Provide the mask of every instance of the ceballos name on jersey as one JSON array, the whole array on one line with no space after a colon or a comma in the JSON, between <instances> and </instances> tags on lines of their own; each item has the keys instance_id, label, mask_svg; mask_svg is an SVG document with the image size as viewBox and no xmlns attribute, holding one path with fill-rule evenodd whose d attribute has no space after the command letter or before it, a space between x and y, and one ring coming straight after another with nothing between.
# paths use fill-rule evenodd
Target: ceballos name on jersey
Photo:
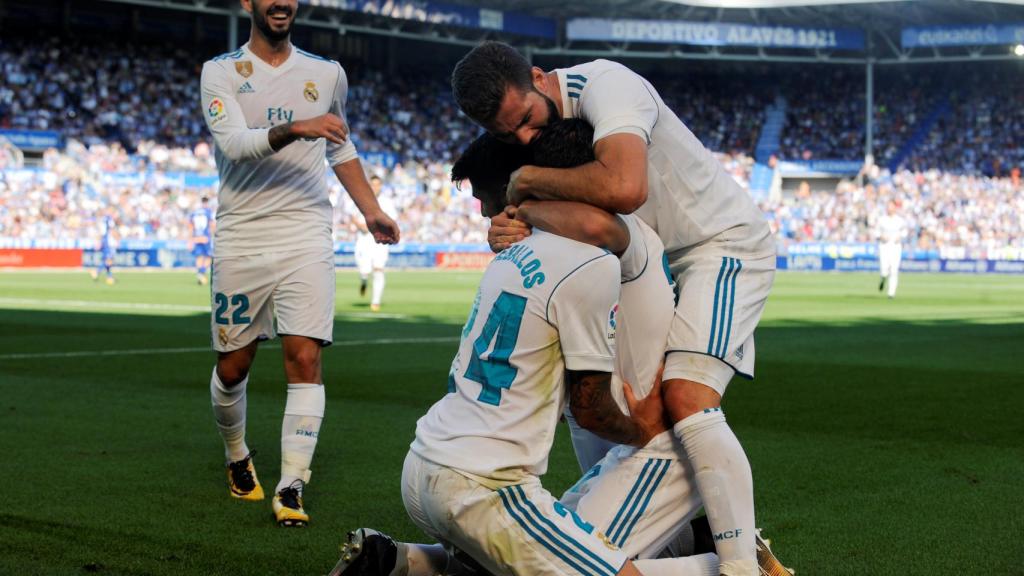
<instances>
[{"instance_id":1,"label":"ceballos name on jersey","mask_svg":"<svg viewBox=\"0 0 1024 576\"><path fill-rule=\"evenodd\" d=\"M523 284L524 288L531 288L535 285L543 284L545 279L544 273L540 270L542 263L539 258L533 258L534 251L525 245L517 244L499 253L495 258L496 261L508 261L516 265L523 279Z\"/></svg>"}]
</instances>

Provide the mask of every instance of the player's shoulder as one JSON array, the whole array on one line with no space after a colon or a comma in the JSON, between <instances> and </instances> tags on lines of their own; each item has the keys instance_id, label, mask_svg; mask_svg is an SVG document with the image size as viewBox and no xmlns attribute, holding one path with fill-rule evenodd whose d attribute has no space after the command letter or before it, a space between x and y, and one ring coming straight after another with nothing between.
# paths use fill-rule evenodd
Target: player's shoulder
<instances>
[{"instance_id":1,"label":"player's shoulder","mask_svg":"<svg viewBox=\"0 0 1024 576\"><path fill-rule=\"evenodd\" d=\"M341 68L340 63L327 57L310 52L293 45L295 52L297 58L305 65L324 70L334 71Z\"/></svg>"},{"instance_id":2,"label":"player's shoulder","mask_svg":"<svg viewBox=\"0 0 1024 576\"><path fill-rule=\"evenodd\" d=\"M204 62L204 68L208 66L224 67L232 65L232 63L241 60L244 56L244 48L240 48L236 50L218 55Z\"/></svg>"},{"instance_id":3,"label":"player's shoulder","mask_svg":"<svg viewBox=\"0 0 1024 576\"><path fill-rule=\"evenodd\" d=\"M591 267L604 268L607 264L617 268L618 261L616 257L607 250L543 231L535 230L533 234L523 241L519 243L532 250L536 256L544 262L550 262L549 273L557 279L583 273Z\"/></svg>"},{"instance_id":4,"label":"player's shoulder","mask_svg":"<svg viewBox=\"0 0 1024 576\"><path fill-rule=\"evenodd\" d=\"M624 81L628 84L628 78L640 78L637 74L624 65L610 60L600 59L558 70L564 78L567 91L570 98L580 98L585 94L591 94L595 85L599 86L597 93L610 94L621 88Z\"/></svg>"}]
</instances>

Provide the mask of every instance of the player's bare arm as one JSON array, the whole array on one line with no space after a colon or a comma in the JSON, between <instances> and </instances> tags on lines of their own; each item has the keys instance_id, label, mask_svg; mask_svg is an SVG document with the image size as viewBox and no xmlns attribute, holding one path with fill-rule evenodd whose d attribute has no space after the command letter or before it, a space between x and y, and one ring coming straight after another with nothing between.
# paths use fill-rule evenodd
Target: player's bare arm
<instances>
[{"instance_id":1,"label":"player's bare arm","mask_svg":"<svg viewBox=\"0 0 1024 576\"><path fill-rule=\"evenodd\" d=\"M332 167L337 177L350 196L365 219L367 228L373 235L376 243L393 244L399 242L400 234L398 226L381 208L371 188L359 159L355 158Z\"/></svg>"},{"instance_id":2,"label":"player's bare arm","mask_svg":"<svg viewBox=\"0 0 1024 576\"><path fill-rule=\"evenodd\" d=\"M579 202L565 201L539 201L530 199L523 202L516 213L516 219L543 230L581 242L604 248L619 256L627 249L630 240L628 228L620 218L600 208Z\"/></svg>"},{"instance_id":3,"label":"player's bare arm","mask_svg":"<svg viewBox=\"0 0 1024 576\"><path fill-rule=\"evenodd\" d=\"M611 394L611 374L604 372L580 371L566 371L566 380L569 392L570 410L579 425L605 439L621 444L627 444L639 447L645 446L653 437L666 430L660 388L660 372L654 389L642 400L636 399L629 384L623 383L627 404L630 410L630 416L624 415Z\"/></svg>"},{"instance_id":4,"label":"player's bare arm","mask_svg":"<svg viewBox=\"0 0 1024 576\"><path fill-rule=\"evenodd\" d=\"M300 139L316 139L323 138L335 144L343 144L348 136L348 129L341 117L330 113L309 119L292 122L276 126L269 131L268 138L271 147L275 152Z\"/></svg>"},{"instance_id":5,"label":"player's bare arm","mask_svg":"<svg viewBox=\"0 0 1024 576\"><path fill-rule=\"evenodd\" d=\"M647 199L647 145L643 138L633 133L616 133L601 139L594 146L596 161L573 168L546 168L534 166L525 166L512 175L508 189L509 203L519 205L529 197L548 200L570 200L587 203L604 209L609 212L626 214L631 213L641 206Z\"/></svg>"}]
</instances>

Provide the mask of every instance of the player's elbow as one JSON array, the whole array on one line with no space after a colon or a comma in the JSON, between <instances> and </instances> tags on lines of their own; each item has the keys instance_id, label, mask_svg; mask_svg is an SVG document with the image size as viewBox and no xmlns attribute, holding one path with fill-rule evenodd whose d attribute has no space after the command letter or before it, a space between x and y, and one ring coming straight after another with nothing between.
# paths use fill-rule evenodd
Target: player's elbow
<instances>
[{"instance_id":1,"label":"player's elbow","mask_svg":"<svg viewBox=\"0 0 1024 576\"><path fill-rule=\"evenodd\" d=\"M643 180L635 180L621 179L616 184L617 192L613 212L623 214L629 214L640 208L647 201L647 182Z\"/></svg>"}]
</instances>

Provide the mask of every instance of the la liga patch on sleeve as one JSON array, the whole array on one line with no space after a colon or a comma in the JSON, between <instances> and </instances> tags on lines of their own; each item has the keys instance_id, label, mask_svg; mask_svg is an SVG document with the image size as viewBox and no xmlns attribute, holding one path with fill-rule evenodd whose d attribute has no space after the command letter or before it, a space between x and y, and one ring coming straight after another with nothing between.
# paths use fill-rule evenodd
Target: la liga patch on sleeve
<instances>
[{"instance_id":1,"label":"la liga patch on sleeve","mask_svg":"<svg viewBox=\"0 0 1024 576\"><path fill-rule=\"evenodd\" d=\"M207 112L209 119L209 123L211 127L216 125L227 118L227 114L226 109L222 100L218 98L214 98L208 105Z\"/></svg>"}]
</instances>

